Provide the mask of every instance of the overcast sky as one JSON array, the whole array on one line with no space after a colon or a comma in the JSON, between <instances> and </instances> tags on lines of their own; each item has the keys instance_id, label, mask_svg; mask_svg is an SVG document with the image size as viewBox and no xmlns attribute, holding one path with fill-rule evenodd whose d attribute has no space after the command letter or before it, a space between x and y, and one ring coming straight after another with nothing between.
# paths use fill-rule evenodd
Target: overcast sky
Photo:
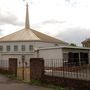
<instances>
[{"instance_id":1,"label":"overcast sky","mask_svg":"<svg viewBox=\"0 0 90 90\"><path fill-rule=\"evenodd\" d=\"M79 45L80 45L81 41L85 40L85 39L90 37L90 0L32 0L28 0L29 2L29 10L30 16L29 14L30 20L30 24L31 28L35 29L36 30L47 34L53 36L70 43L75 43ZM0 30L2 35L5 35L19 30L23 28L24 28L25 16L25 9L26 9L24 0L0 0Z\"/></svg>"}]
</instances>

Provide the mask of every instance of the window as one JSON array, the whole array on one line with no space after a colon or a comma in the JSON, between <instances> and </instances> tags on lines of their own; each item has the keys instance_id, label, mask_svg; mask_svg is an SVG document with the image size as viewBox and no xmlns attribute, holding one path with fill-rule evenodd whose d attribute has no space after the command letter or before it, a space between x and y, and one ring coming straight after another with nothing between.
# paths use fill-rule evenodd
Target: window
<instances>
[{"instance_id":1,"label":"window","mask_svg":"<svg viewBox=\"0 0 90 90\"><path fill-rule=\"evenodd\" d=\"M53 45L58 46L60 46L56 43Z\"/></svg>"},{"instance_id":2,"label":"window","mask_svg":"<svg viewBox=\"0 0 90 90\"><path fill-rule=\"evenodd\" d=\"M79 52L69 52L68 55L68 61L70 66L78 66L80 64L79 59Z\"/></svg>"},{"instance_id":3,"label":"window","mask_svg":"<svg viewBox=\"0 0 90 90\"><path fill-rule=\"evenodd\" d=\"M14 51L18 51L18 46L16 44L14 47Z\"/></svg>"},{"instance_id":4,"label":"window","mask_svg":"<svg viewBox=\"0 0 90 90\"><path fill-rule=\"evenodd\" d=\"M29 50L32 51L33 51L34 47L33 49L33 45L29 45Z\"/></svg>"},{"instance_id":5,"label":"window","mask_svg":"<svg viewBox=\"0 0 90 90\"><path fill-rule=\"evenodd\" d=\"M3 46L0 46L0 51L3 51Z\"/></svg>"},{"instance_id":6,"label":"window","mask_svg":"<svg viewBox=\"0 0 90 90\"><path fill-rule=\"evenodd\" d=\"M8 46L10 45L6 46L7 51L10 51L10 46Z\"/></svg>"},{"instance_id":7,"label":"window","mask_svg":"<svg viewBox=\"0 0 90 90\"><path fill-rule=\"evenodd\" d=\"M63 56L64 62L68 62L68 53L63 53Z\"/></svg>"},{"instance_id":8,"label":"window","mask_svg":"<svg viewBox=\"0 0 90 90\"><path fill-rule=\"evenodd\" d=\"M25 45L22 45L21 48L22 51L25 51Z\"/></svg>"}]
</instances>

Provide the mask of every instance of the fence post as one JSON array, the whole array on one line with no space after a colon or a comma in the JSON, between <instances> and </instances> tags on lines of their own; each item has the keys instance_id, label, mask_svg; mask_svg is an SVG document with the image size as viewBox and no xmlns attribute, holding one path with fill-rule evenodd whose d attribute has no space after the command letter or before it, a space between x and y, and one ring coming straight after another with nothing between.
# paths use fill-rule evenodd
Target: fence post
<instances>
[{"instance_id":1,"label":"fence post","mask_svg":"<svg viewBox=\"0 0 90 90\"><path fill-rule=\"evenodd\" d=\"M30 61L30 80L41 80L42 76L43 78L44 72L44 60L41 58L31 58Z\"/></svg>"}]
</instances>

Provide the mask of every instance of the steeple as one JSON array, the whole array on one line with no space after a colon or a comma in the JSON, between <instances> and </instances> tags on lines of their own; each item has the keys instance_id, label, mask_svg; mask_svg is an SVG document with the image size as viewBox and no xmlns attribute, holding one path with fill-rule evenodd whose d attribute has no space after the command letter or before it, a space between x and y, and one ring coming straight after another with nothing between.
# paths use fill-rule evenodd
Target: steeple
<instances>
[{"instance_id":1,"label":"steeple","mask_svg":"<svg viewBox=\"0 0 90 90\"><path fill-rule=\"evenodd\" d=\"M26 17L25 24L25 28L28 29L30 28L29 23L29 15L28 6L28 2L26 5Z\"/></svg>"}]
</instances>

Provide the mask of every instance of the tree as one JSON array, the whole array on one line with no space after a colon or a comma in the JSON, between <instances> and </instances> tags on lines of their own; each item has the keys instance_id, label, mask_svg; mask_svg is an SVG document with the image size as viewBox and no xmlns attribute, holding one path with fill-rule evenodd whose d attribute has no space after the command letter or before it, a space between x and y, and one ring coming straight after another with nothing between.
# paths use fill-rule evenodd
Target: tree
<instances>
[{"instance_id":1,"label":"tree","mask_svg":"<svg viewBox=\"0 0 90 90\"><path fill-rule=\"evenodd\" d=\"M70 43L69 46L78 46L76 44L72 43Z\"/></svg>"}]
</instances>

